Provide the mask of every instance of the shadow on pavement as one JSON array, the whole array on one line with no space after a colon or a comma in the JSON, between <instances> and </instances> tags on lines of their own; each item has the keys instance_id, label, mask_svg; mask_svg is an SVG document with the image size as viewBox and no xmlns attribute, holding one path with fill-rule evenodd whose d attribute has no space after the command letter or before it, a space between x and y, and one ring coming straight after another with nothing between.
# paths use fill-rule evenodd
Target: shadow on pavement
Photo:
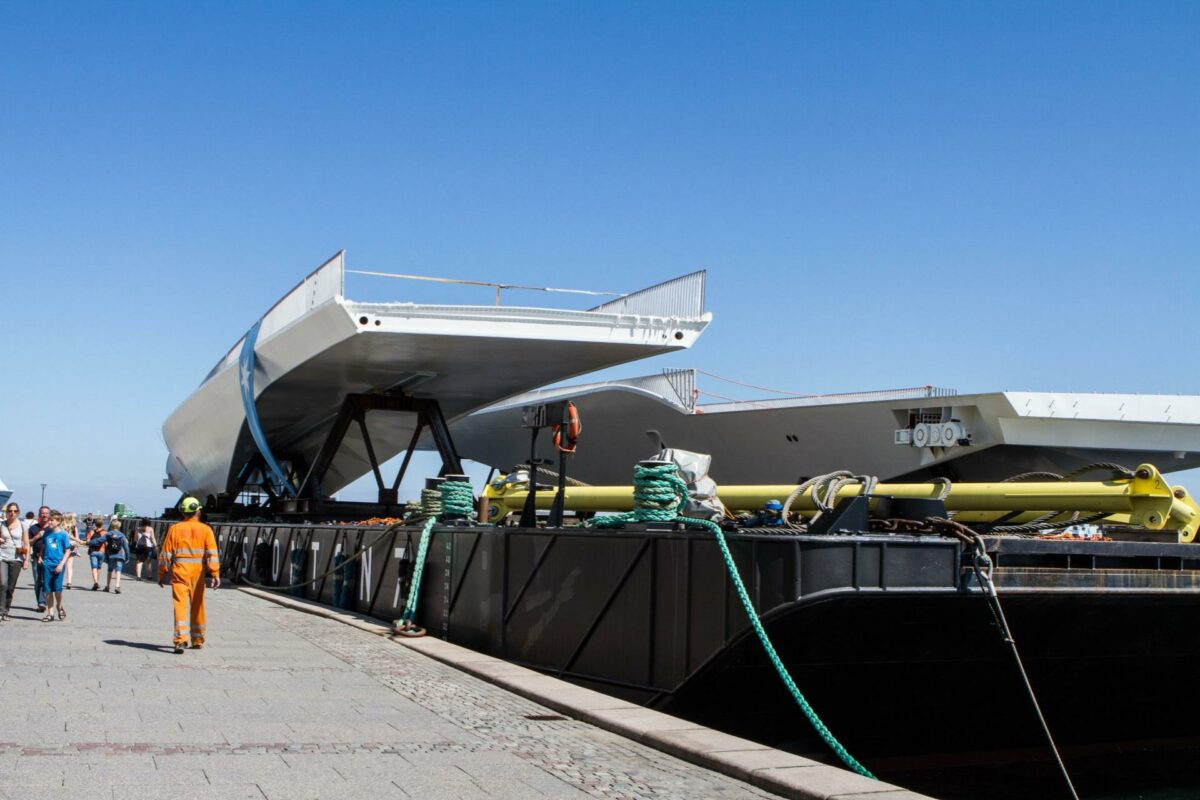
<instances>
[{"instance_id":1,"label":"shadow on pavement","mask_svg":"<svg viewBox=\"0 0 1200 800\"><path fill-rule=\"evenodd\" d=\"M123 646L139 649L164 652L173 652L173 647L164 645L160 645L141 642L133 642L117 639L104 640L104 644Z\"/></svg>"}]
</instances>

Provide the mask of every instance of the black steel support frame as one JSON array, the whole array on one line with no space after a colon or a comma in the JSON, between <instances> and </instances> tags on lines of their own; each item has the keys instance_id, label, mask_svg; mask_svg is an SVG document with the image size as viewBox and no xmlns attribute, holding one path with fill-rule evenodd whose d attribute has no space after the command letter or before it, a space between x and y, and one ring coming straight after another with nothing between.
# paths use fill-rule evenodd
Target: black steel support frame
<instances>
[{"instance_id":1,"label":"black steel support frame","mask_svg":"<svg viewBox=\"0 0 1200 800\"><path fill-rule=\"evenodd\" d=\"M321 482L352 424L358 425L379 491L378 502L384 505L395 505L398 501L398 489L410 463L413 451L425 429L429 430L442 461L442 473L462 473L461 460L455 448L445 418L436 399L416 398L400 394L381 393L377 394L351 394L346 396L327 436L298 488L298 496L320 504L323 500ZM390 487L385 485L380 467L366 423L367 411L384 411L417 414L417 422L400 468Z\"/></svg>"}]
</instances>

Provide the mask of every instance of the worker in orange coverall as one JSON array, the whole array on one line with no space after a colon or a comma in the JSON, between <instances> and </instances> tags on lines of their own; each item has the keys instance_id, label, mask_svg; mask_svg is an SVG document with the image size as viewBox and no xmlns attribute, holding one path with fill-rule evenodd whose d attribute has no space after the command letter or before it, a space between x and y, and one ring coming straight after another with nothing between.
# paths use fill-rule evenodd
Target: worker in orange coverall
<instances>
[{"instance_id":1,"label":"worker in orange coverall","mask_svg":"<svg viewBox=\"0 0 1200 800\"><path fill-rule=\"evenodd\" d=\"M197 518L201 503L193 497L185 497L179 507L184 520L171 526L160 546L158 572L158 585L162 587L169 576L173 596L174 614L173 642L175 655L183 653L190 637L192 649L200 649L204 646L206 617L204 608L205 572L211 579L211 588L216 589L220 584L220 566L217 546L213 530Z\"/></svg>"}]
</instances>

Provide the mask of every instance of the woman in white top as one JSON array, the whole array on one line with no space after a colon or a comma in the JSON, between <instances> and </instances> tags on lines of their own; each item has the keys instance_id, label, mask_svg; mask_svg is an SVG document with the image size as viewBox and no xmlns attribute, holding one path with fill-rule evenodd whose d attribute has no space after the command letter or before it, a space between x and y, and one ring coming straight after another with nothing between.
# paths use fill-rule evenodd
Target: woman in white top
<instances>
[{"instance_id":1,"label":"woman in white top","mask_svg":"<svg viewBox=\"0 0 1200 800\"><path fill-rule=\"evenodd\" d=\"M71 543L71 549L73 553L76 545L82 544L82 542L78 537L78 528L77 517L75 513L70 512L64 515L62 531L67 533ZM72 566L74 559L68 559L65 569L65 589L71 589L72 579Z\"/></svg>"},{"instance_id":2,"label":"woman in white top","mask_svg":"<svg viewBox=\"0 0 1200 800\"><path fill-rule=\"evenodd\" d=\"M29 567L29 547L27 533L19 518L19 506L11 501L4 508L3 521L0 521L0 623L8 620L15 588L21 571Z\"/></svg>"}]
</instances>

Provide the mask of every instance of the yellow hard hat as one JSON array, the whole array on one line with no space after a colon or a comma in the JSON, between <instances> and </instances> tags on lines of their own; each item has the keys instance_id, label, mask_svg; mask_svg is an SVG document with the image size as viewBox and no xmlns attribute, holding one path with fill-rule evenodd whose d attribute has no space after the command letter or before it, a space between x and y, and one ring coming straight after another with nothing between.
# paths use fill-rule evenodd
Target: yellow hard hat
<instances>
[{"instance_id":1,"label":"yellow hard hat","mask_svg":"<svg viewBox=\"0 0 1200 800\"><path fill-rule=\"evenodd\" d=\"M201 507L200 501L193 497L187 496L180 503L180 509L183 514L192 514L198 511Z\"/></svg>"}]
</instances>

